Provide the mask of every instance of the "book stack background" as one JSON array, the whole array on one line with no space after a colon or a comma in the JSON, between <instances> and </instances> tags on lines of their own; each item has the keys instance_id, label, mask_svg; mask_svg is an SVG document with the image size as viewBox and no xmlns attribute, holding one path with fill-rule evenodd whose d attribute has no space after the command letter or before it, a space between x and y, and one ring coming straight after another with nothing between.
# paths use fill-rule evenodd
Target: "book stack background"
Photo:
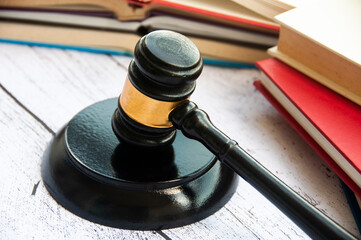
<instances>
[{"instance_id":1,"label":"book stack background","mask_svg":"<svg viewBox=\"0 0 361 240\"><path fill-rule=\"evenodd\" d=\"M261 81L254 84L281 114L313 148L339 177L343 181L345 192L360 230L360 208L358 203L361 196L361 59L361 29L359 25L361 21L361 2L356 0L348 0L346 1L332 1L321 7L316 5L312 7L300 7L278 15L276 19L280 24L280 35L278 45L268 50L274 58L258 61L256 64L262 72ZM355 194L350 194L349 188Z\"/></svg>"},{"instance_id":2,"label":"book stack background","mask_svg":"<svg viewBox=\"0 0 361 240\"><path fill-rule=\"evenodd\" d=\"M96 0L0 0L0 41L7 42L74 49L114 54L131 54L139 37L151 31L161 29L173 30L185 34L197 45L205 59L205 63L216 63L221 65L245 67L252 67L254 62L269 57L266 49L277 44L279 28L279 24L265 15L270 11L279 13L294 7L288 4L275 0L267 2L276 2L272 5L267 4L262 0L258 0L258 5L248 1L240 0L235 1L201 0L112 0L106 1Z\"/></svg>"}]
</instances>

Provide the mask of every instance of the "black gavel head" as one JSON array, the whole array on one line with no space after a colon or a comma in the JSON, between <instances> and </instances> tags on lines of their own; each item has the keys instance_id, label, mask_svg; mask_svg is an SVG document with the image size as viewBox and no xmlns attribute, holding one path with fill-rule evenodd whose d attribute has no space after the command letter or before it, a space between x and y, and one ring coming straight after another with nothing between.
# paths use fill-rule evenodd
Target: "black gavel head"
<instances>
[{"instance_id":1,"label":"black gavel head","mask_svg":"<svg viewBox=\"0 0 361 240\"><path fill-rule=\"evenodd\" d=\"M137 44L134 52L135 56L130 64L126 81L118 102L118 107L115 112L112 119L112 128L119 140L138 146L151 147L160 147L168 145L174 141L176 131L168 117L171 111L180 104L188 99L193 92L196 85L195 81L201 73L203 66L202 58L198 49L193 42L181 34L170 31L161 30L155 31L141 38Z\"/></svg>"}]
</instances>

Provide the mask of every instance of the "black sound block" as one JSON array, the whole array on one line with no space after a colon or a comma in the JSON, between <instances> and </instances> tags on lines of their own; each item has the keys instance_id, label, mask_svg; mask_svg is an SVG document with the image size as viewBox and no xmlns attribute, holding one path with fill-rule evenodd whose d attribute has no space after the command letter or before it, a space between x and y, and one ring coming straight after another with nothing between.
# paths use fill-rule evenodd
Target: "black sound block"
<instances>
[{"instance_id":1,"label":"black sound block","mask_svg":"<svg viewBox=\"0 0 361 240\"><path fill-rule=\"evenodd\" d=\"M76 115L54 138L48 147L43 159L42 168L42 175L46 188L55 200L68 210L81 217L97 223L117 228L139 230L156 230L177 227L193 223L209 216L226 204L236 190L239 177L230 169L221 163L202 145L196 141L186 138L179 130L172 145L166 148L156 150L131 146L120 142L113 133L111 126L112 115L117 107L117 98L96 103L86 108Z\"/></svg>"}]
</instances>

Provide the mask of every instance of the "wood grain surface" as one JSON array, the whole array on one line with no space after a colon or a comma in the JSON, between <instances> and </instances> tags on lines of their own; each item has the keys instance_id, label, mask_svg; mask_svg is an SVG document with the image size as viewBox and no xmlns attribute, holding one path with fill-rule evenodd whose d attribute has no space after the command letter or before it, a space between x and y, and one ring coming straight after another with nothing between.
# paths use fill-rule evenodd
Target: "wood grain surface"
<instances>
[{"instance_id":1,"label":"wood grain surface","mask_svg":"<svg viewBox=\"0 0 361 240\"><path fill-rule=\"evenodd\" d=\"M40 166L43 153L54 134L78 112L89 105L98 101L119 96L125 79L130 58L54 49L6 44L0 44L0 187L0 239L204 239L309 239L307 235L247 183L241 179L237 192L227 205L213 215L197 223L174 229L159 231L133 231L110 228L89 222L74 215L63 208L52 199L44 187L40 174ZM267 168L312 204L357 236L360 237L337 177L255 89L252 84L259 76L258 70L226 68L206 66L197 83L197 88L191 99L209 114L213 123L237 142Z\"/></svg>"}]
</instances>

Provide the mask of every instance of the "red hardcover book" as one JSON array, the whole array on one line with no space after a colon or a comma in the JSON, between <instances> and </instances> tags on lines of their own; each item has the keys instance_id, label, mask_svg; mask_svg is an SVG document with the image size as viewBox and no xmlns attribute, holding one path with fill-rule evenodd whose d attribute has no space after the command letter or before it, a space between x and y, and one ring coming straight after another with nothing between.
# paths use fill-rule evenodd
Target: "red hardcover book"
<instances>
[{"instance_id":1,"label":"red hardcover book","mask_svg":"<svg viewBox=\"0 0 361 240\"><path fill-rule=\"evenodd\" d=\"M268 59L255 63L262 71L261 84L257 81L255 85L290 124L311 146L323 159L329 166L355 193L359 198L361 195L361 107L338 94L314 81L310 78L285 64L275 59Z\"/></svg>"}]
</instances>

